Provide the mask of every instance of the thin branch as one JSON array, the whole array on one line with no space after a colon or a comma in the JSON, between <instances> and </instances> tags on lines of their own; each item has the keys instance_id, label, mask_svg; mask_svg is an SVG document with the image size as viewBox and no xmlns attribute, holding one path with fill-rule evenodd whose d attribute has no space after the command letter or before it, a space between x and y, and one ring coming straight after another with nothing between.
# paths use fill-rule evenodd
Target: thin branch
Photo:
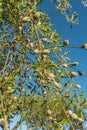
<instances>
[{"instance_id":1,"label":"thin branch","mask_svg":"<svg viewBox=\"0 0 87 130\"><path fill-rule=\"evenodd\" d=\"M4 130L8 130L8 126L7 117L5 111L4 105L4 101L2 99L1 104L3 113L4 117L4 118L0 120L1 121L0 124L1 122L4 127Z\"/></svg>"},{"instance_id":2,"label":"thin branch","mask_svg":"<svg viewBox=\"0 0 87 130\"><path fill-rule=\"evenodd\" d=\"M18 121L16 125L11 129L13 130L18 130L16 129L20 126L21 122L21 118L20 121Z\"/></svg>"},{"instance_id":3,"label":"thin branch","mask_svg":"<svg viewBox=\"0 0 87 130\"><path fill-rule=\"evenodd\" d=\"M64 105L63 105L61 100L59 96L58 100L59 98L59 102L62 109L65 114L68 121L70 125L72 130L76 130L75 129L71 121L70 120L70 119L64 107ZM58 93L56 93L57 98L58 97Z\"/></svg>"},{"instance_id":4,"label":"thin branch","mask_svg":"<svg viewBox=\"0 0 87 130\"><path fill-rule=\"evenodd\" d=\"M55 47L60 47L60 48L72 48L73 49L74 48L74 49L84 49L87 50L81 46L65 46L65 45L50 46L50 47L46 47L47 49L53 49L53 47L55 48ZM60 49L58 48L58 50ZM56 50L57 50L57 49Z\"/></svg>"},{"instance_id":5,"label":"thin branch","mask_svg":"<svg viewBox=\"0 0 87 130\"><path fill-rule=\"evenodd\" d=\"M5 63L4 68L0 71L2 72L2 76L3 78L4 74L8 61L10 53L10 49L8 52L8 53Z\"/></svg>"},{"instance_id":6,"label":"thin branch","mask_svg":"<svg viewBox=\"0 0 87 130\"><path fill-rule=\"evenodd\" d=\"M51 0L50 1L56 9L57 9L57 8L53 1Z\"/></svg>"},{"instance_id":7,"label":"thin branch","mask_svg":"<svg viewBox=\"0 0 87 130\"><path fill-rule=\"evenodd\" d=\"M58 47L70 48L79 49L85 49L81 47L83 46L66 46L62 45Z\"/></svg>"}]
</instances>

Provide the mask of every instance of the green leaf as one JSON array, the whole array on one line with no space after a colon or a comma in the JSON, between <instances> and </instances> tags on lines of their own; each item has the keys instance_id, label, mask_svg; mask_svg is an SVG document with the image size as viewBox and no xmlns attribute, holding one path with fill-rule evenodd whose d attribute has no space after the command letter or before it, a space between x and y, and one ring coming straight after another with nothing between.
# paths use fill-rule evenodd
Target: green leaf
<instances>
[{"instance_id":1,"label":"green leaf","mask_svg":"<svg viewBox=\"0 0 87 130\"><path fill-rule=\"evenodd\" d=\"M53 127L52 124L48 124L47 123L46 128L52 128Z\"/></svg>"},{"instance_id":2,"label":"green leaf","mask_svg":"<svg viewBox=\"0 0 87 130\"><path fill-rule=\"evenodd\" d=\"M78 101L81 100L84 94L85 93L81 92L80 93L77 99Z\"/></svg>"},{"instance_id":3,"label":"green leaf","mask_svg":"<svg viewBox=\"0 0 87 130\"><path fill-rule=\"evenodd\" d=\"M3 10L0 6L0 14Z\"/></svg>"},{"instance_id":4,"label":"green leaf","mask_svg":"<svg viewBox=\"0 0 87 130\"><path fill-rule=\"evenodd\" d=\"M81 118L84 119L84 115L82 111L81 112Z\"/></svg>"},{"instance_id":5,"label":"green leaf","mask_svg":"<svg viewBox=\"0 0 87 130\"><path fill-rule=\"evenodd\" d=\"M11 0L9 1L13 3L14 1L15 0Z\"/></svg>"},{"instance_id":6,"label":"green leaf","mask_svg":"<svg viewBox=\"0 0 87 130\"><path fill-rule=\"evenodd\" d=\"M68 120L66 119L61 120L63 121L58 122L58 124L68 124Z\"/></svg>"},{"instance_id":7,"label":"green leaf","mask_svg":"<svg viewBox=\"0 0 87 130\"><path fill-rule=\"evenodd\" d=\"M6 94L11 94L15 92L15 89L9 89L11 90L7 90L3 93Z\"/></svg>"}]
</instances>

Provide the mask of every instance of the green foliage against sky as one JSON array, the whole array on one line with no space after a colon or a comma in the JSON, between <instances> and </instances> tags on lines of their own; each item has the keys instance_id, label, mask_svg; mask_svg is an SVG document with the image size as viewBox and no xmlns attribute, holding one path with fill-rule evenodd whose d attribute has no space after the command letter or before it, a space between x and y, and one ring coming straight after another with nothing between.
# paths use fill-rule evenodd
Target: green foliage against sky
<instances>
[{"instance_id":1,"label":"green foliage against sky","mask_svg":"<svg viewBox=\"0 0 87 130\"><path fill-rule=\"evenodd\" d=\"M65 40L61 46L60 41L61 37L56 32L52 25L49 21L49 16L43 12L41 12L40 7L43 1L31 0L30 1L22 0L17 1L15 0L1 0L0 3L0 124L4 130L8 130L8 125L9 127L11 121L16 115L20 115L20 119L19 124L15 125L16 126L12 129L15 130L25 121L27 126L31 127L33 129L37 129L41 128L46 130L54 129L59 130L63 130L63 124L70 124L71 129L74 130L77 128L82 128L82 124L85 119L83 109L86 109L87 103L86 99L83 96L83 92L77 93L77 89L81 86L77 84L74 79L79 76L83 76L85 73L78 71L77 72L72 68L78 65L78 62L69 63L68 58L68 52L63 53L62 47L67 47L69 44L69 40ZM68 0L61 0L55 1L49 0L57 9L61 13L62 13L71 24L78 24L77 14L71 12L71 6ZM87 49L87 45L85 44L80 48Z\"/></svg>"}]
</instances>

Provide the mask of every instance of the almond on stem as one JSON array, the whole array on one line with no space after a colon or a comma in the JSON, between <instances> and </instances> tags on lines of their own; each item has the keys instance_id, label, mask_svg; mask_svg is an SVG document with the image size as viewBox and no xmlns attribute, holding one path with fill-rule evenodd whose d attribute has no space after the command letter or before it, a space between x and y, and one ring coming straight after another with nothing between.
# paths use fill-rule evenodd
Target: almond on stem
<instances>
[{"instance_id":1,"label":"almond on stem","mask_svg":"<svg viewBox=\"0 0 87 130\"><path fill-rule=\"evenodd\" d=\"M49 54L50 52L50 50L48 49L46 49L44 50L43 51L44 54Z\"/></svg>"},{"instance_id":2,"label":"almond on stem","mask_svg":"<svg viewBox=\"0 0 87 130\"><path fill-rule=\"evenodd\" d=\"M65 63L62 64L63 68L67 68L69 66Z\"/></svg>"},{"instance_id":3,"label":"almond on stem","mask_svg":"<svg viewBox=\"0 0 87 130\"><path fill-rule=\"evenodd\" d=\"M82 123L83 122L85 121L81 118L78 118L78 121Z\"/></svg>"},{"instance_id":4,"label":"almond on stem","mask_svg":"<svg viewBox=\"0 0 87 130\"><path fill-rule=\"evenodd\" d=\"M84 76L84 72L78 71L78 73L80 76Z\"/></svg>"},{"instance_id":5,"label":"almond on stem","mask_svg":"<svg viewBox=\"0 0 87 130\"><path fill-rule=\"evenodd\" d=\"M69 40L64 40L63 45L67 45L65 46L69 45Z\"/></svg>"},{"instance_id":6,"label":"almond on stem","mask_svg":"<svg viewBox=\"0 0 87 130\"><path fill-rule=\"evenodd\" d=\"M87 43L84 43L81 47L86 50L87 50Z\"/></svg>"},{"instance_id":7,"label":"almond on stem","mask_svg":"<svg viewBox=\"0 0 87 130\"><path fill-rule=\"evenodd\" d=\"M47 112L50 116L52 113L53 112L49 109L48 108Z\"/></svg>"},{"instance_id":8,"label":"almond on stem","mask_svg":"<svg viewBox=\"0 0 87 130\"><path fill-rule=\"evenodd\" d=\"M49 39L47 38L43 38L42 41L45 42L49 42Z\"/></svg>"},{"instance_id":9,"label":"almond on stem","mask_svg":"<svg viewBox=\"0 0 87 130\"><path fill-rule=\"evenodd\" d=\"M54 82L53 81L54 85L60 89L63 87L60 85L61 84L55 81Z\"/></svg>"},{"instance_id":10,"label":"almond on stem","mask_svg":"<svg viewBox=\"0 0 87 130\"><path fill-rule=\"evenodd\" d=\"M78 73L74 72L72 72L70 73L71 77L77 77L78 75Z\"/></svg>"},{"instance_id":11,"label":"almond on stem","mask_svg":"<svg viewBox=\"0 0 87 130\"><path fill-rule=\"evenodd\" d=\"M69 110L66 112L70 115L73 113L71 112L73 111Z\"/></svg>"},{"instance_id":12,"label":"almond on stem","mask_svg":"<svg viewBox=\"0 0 87 130\"><path fill-rule=\"evenodd\" d=\"M78 116L76 114L72 113L71 116L73 119L78 119Z\"/></svg>"},{"instance_id":13,"label":"almond on stem","mask_svg":"<svg viewBox=\"0 0 87 130\"><path fill-rule=\"evenodd\" d=\"M82 87L78 84L76 84L75 87L79 89Z\"/></svg>"},{"instance_id":14,"label":"almond on stem","mask_svg":"<svg viewBox=\"0 0 87 130\"><path fill-rule=\"evenodd\" d=\"M39 49L35 49L34 52L36 54L40 53L40 50Z\"/></svg>"},{"instance_id":15,"label":"almond on stem","mask_svg":"<svg viewBox=\"0 0 87 130\"><path fill-rule=\"evenodd\" d=\"M5 119L1 118L0 121L0 125L3 125L5 123Z\"/></svg>"},{"instance_id":16,"label":"almond on stem","mask_svg":"<svg viewBox=\"0 0 87 130\"><path fill-rule=\"evenodd\" d=\"M55 77L55 75L54 74L50 72L48 75L48 78L54 79Z\"/></svg>"},{"instance_id":17,"label":"almond on stem","mask_svg":"<svg viewBox=\"0 0 87 130\"><path fill-rule=\"evenodd\" d=\"M71 66L75 66L79 64L78 62L74 62L67 65Z\"/></svg>"}]
</instances>

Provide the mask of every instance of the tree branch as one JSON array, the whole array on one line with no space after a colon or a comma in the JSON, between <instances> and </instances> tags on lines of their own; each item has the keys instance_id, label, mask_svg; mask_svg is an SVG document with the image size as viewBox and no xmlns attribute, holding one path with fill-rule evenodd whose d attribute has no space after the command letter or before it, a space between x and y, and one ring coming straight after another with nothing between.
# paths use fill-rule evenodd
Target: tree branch
<instances>
[{"instance_id":1,"label":"tree branch","mask_svg":"<svg viewBox=\"0 0 87 130\"><path fill-rule=\"evenodd\" d=\"M70 120L70 119L64 107L64 105L63 105L61 100L59 96L58 100L59 98L59 102L62 109L65 114L68 121L70 125L72 130L76 130L75 129L71 121ZM57 97L58 97L58 93L55 93Z\"/></svg>"},{"instance_id":2,"label":"tree branch","mask_svg":"<svg viewBox=\"0 0 87 130\"><path fill-rule=\"evenodd\" d=\"M20 126L21 122L21 118L20 121L18 121L16 125L11 129L13 130L18 130L16 129Z\"/></svg>"}]
</instances>

